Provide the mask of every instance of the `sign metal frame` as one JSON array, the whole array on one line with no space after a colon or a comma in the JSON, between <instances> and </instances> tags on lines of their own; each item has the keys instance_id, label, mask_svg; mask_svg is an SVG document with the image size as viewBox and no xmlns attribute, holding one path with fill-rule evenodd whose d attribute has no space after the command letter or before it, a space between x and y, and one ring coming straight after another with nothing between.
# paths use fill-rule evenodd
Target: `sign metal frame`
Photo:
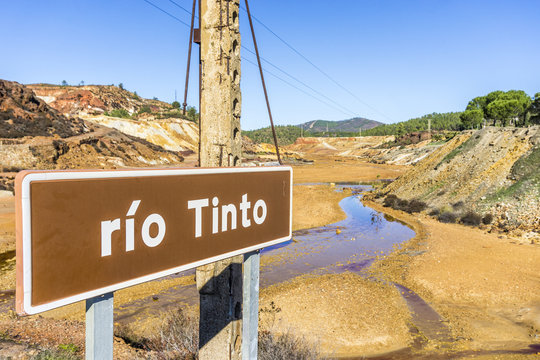
<instances>
[{"instance_id":1,"label":"sign metal frame","mask_svg":"<svg viewBox=\"0 0 540 360\"><path fill-rule=\"evenodd\" d=\"M238 255L247 253L290 240L292 233L292 200L293 174L291 166L277 166L275 167L242 167L220 168L181 168L147 169L95 170L49 171L23 171L17 175L16 184L18 188L16 192L17 234L17 264L16 311L22 315L32 315L76 302L88 299L159 278ZM289 232L287 236L197 261L100 288L39 305L32 305L31 301L32 291L32 230L30 186L33 181L108 179L134 177L143 177L215 174L246 173L255 172L263 173L275 171L290 172L290 197L289 222L288 226Z\"/></svg>"}]
</instances>

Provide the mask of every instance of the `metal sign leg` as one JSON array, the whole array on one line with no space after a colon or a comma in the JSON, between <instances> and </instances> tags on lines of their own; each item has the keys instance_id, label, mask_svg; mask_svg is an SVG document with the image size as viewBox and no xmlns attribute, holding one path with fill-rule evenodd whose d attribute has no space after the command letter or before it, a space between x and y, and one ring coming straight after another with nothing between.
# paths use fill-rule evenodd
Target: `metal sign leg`
<instances>
[{"instance_id":1,"label":"metal sign leg","mask_svg":"<svg viewBox=\"0 0 540 360\"><path fill-rule=\"evenodd\" d=\"M254 251L244 255L243 284L243 329L242 360L256 360L258 347L258 319L259 295L260 251Z\"/></svg>"},{"instance_id":2,"label":"metal sign leg","mask_svg":"<svg viewBox=\"0 0 540 360\"><path fill-rule=\"evenodd\" d=\"M86 300L86 347L85 351L87 360L113 360L113 292Z\"/></svg>"}]
</instances>

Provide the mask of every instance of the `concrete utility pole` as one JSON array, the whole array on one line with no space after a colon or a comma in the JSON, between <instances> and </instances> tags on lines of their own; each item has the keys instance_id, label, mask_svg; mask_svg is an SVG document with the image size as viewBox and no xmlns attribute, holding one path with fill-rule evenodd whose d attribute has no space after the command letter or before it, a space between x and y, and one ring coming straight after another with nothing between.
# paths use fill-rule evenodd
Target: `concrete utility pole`
<instances>
[{"instance_id":1,"label":"concrete utility pole","mask_svg":"<svg viewBox=\"0 0 540 360\"><path fill-rule=\"evenodd\" d=\"M200 69L201 73L200 114L200 140L199 163L201 167L239 166L241 159L240 109L241 105L240 80L240 59L239 0L200 0L199 16L200 26ZM199 360L241 359L242 329L242 266L243 256L238 256L196 268L196 281L200 296Z\"/></svg>"}]
</instances>

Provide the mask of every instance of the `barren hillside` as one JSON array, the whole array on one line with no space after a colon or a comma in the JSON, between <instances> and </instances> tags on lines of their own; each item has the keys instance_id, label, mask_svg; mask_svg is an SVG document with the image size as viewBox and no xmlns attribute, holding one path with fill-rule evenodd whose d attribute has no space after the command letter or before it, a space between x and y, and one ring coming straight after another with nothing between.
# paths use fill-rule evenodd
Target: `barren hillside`
<instances>
[{"instance_id":1,"label":"barren hillside","mask_svg":"<svg viewBox=\"0 0 540 360\"><path fill-rule=\"evenodd\" d=\"M174 165L183 162L182 153L168 150L144 140L101 125L91 123L77 117L68 118L49 106L42 100L36 97L32 91L19 83L0 80L0 164L2 172L0 187L10 189L15 172L24 169L58 169L136 167Z\"/></svg>"},{"instance_id":2,"label":"barren hillside","mask_svg":"<svg viewBox=\"0 0 540 360\"><path fill-rule=\"evenodd\" d=\"M449 207L471 209L484 213L489 212L497 216L500 226L509 230L521 228L535 228L540 232L540 168L537 163L540 158L540 126L526 128L502 128L488 127L474 132L470 131L462 133L421 161L407 173L388 186L386 190L404 199L419 199L427 202L429 206L436 208Z\"/></svg>"},{"instance_id":3,"label":"barren hillside","mask_svg":"<svg viewBox=\"0 0 540 360\"><path fill-rule=\"evenodd\" d=\"M64 86L51 85L45 84L33 84L25 86L34 92L38 98L42 99L53 108L64 114L81 115L100 115L116 109L124 109L130 114L140 111L145 106L156 112L164 110L171 109L171 105L162 101L145 99L140 97L135 93L125 90L113 85Z\"/></svg>"},{"instance_id":4,"label":"barren hillside","mask_svg":"<svg viewBox=\"0 0 540 360\"><path fill-rule=\"evenodd\" d=\"M307 158L311 157L330 156L337 158L347 158L383 164L410 165L414 164L438 148L440 145L432 144L430 140L421 141L415 144L405 145L395 145L386 147L382 145L396 140L394 136L366 136L364 137L328 137L298 138L295 143L284 147L285 150L293 151Z\"/></svg>"}]
</instances>

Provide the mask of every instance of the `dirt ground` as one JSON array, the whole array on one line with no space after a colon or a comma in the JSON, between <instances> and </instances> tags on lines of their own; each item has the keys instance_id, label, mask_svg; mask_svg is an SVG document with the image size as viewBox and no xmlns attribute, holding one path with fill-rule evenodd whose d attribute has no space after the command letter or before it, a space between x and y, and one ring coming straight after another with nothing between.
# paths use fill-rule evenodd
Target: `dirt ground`
<instances>
[{"instance_id":1,"label":"dirt ground","mask_svg":"<svg viewBox=\"0 0 540 360\"><path fill-rule=\"evenodd\" d=\"M404 301L394 287L385 283L367 280L359 275L350 273L316 276L300 276L290 281L272 286L262 290L260 301L260 328L281 333L291 333L306 340L319 347L321 352L333 356L349 356L353 354L369 354L394 350L407 346L411 339L407 325L410 319L410 314Z\"/></svg>"},{"instance_id":2,"label":"dirt ground","mask_svg":"<svg viewBox=\"0 0 540 360\"><path fill-rule=\"evenodd\" d=\"M537 291L540 284L540 247L481 230L453 224L443 224L423 215L411 215L382 207L375 202L367 204L409 224L417 233L416 237L388 256L376 261L369 270L375 280L368 280L356 274L349 273L318 276L303 276L261 290L261 327L279 332L291 332L319 345L324 354L356 358L360 355L374 356L378 353L396 350L396 355L416 340L411 333L411 315L405 302L389 281L404 285L418 294L441 316L445 325L451 330L452 343L430 342L412 353L378 358L411 359L526 359L539 358L534 354L519 354L518 351L535 349L540 342L540 295ZM81 346L83 311L80 303L36 317L17 318L11 311L0 316L0 332L21 342L51 346L71 341ZM332 192L329 185L294 186L294 229L302 229L334 222L344 218L344 214L336 203L348 194ZM395 177L407 168L352 162L340 163L327 160L311 165L294 167L295 183L313 182L366 181ZM0 199L0 249L5 256L0 275L0 290L14 289L14 262L11 258L14 245L13 198ZM116 305L161 292L170 287L194 282L192 277L152 282L118 292L115 297ZM138 353L117 339L116 350L119 358L134 358Z\"/></svg>"},{"instance_id":3,"label":"dirt ground","mask_svg":"<svg viewBox=\"0 0 540 360\"><path fill-rule=\"evenodd\" d=\"M526 349L540 349L540 294L538 290L540 283L540 246L526 243L504 236L487 233L480 229L454 224L444 224L424 215L412 215L383 207L376 203L365 202L371 207L389 214L413 226L417 233L416 237L390 256L375 263L370 270L378 278L400 283L415 291L439 313L449 327L455 340L446 350L451 353L459 354L474 351L484 359L514 358L528 358L533 355L510 354L510 352ZM505 355L499 354L481 355L485 352L507 351ZM464 355L457 358L468 358L473 355Z\"/></svg>"},{"instance_id":4,"label":"dirt ground","mask_svg":"<svg viewBox=\"0 0 540 360\"><path fill-rule=\"evenodd\" d=\"M312 165L293 166L293 177L294 183L331 182L368 182L386 179L393 179L405 173L410 166L389 165L383 164L376 164L343 158L321 158L315 157Z\"/></svg>"}]
</instances>

